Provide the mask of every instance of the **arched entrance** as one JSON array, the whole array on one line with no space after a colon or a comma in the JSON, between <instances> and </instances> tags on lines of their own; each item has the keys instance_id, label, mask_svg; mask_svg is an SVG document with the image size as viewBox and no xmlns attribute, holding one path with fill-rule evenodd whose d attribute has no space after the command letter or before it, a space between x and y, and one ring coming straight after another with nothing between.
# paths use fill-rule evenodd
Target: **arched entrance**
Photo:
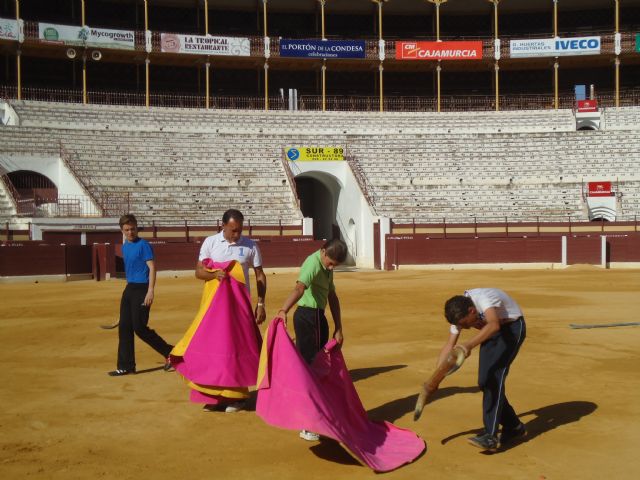
<instances>
[{"instance_id":1,"label":"arched entrance","mask_svg":"<svg viewBox=\"0 0 640 480\"><path fill-rule=\"evenodd\" d=\"M6 174L11 184L19 196L16 200L33 200L36 206L46 203L53 203L57 202L58 196L58 190L56 185L46 176L34 171L26 170L18 170Z\"/></svg>"},{"instance_id":2,"label":"arched entrance","mask_svg":"<svg viewBox=\"0 0 640 480\"><path fill-rule=\"evenodd\" d=\"M300 206L303 216L313 219L313 223L314 239L330 239L336 237L340 238L340 229L336 220L336 216L340 186L335 177L326 173L314 171L315 172L305 172L295 177L296 187L297 192L300 202Z\"/></svg>"}]
</instances>

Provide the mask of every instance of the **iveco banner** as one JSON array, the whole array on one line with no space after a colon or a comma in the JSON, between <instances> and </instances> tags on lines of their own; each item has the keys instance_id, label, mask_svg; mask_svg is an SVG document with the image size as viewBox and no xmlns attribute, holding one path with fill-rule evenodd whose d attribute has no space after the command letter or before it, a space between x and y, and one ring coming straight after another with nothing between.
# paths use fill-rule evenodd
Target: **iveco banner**
<instances>
[{"instance_id":1,"label":"iveco banner","mask_svg":"<svg viewBox=\"0 0 640 480\"><path fill-rule=\"evenodd\" d=\"M478 60L482 59L482 41L445 41L441 42L425 41L398 41L396 44L396 59L405 60Z\"/></svg>"},{"instance_id":2,"label":"iveco banner","mask_svg":"<svg viewBox=\"0 0 640 480\"><path fill-rule=\"evenodd\" d=\"M280 39L280 57L321 58L365 58L365 41L337 40L302 40Z\"/></svg>"},{"instance_id":3,"label":"iveco banner","mask_svg":"<svg viewBox=\"0 0 640 480\"><path fill-rule=\"evenodd\" d=\"M595 55L600 53L601 41L601 37L597 36L591 37L554 38L550 39L534 39L510 40L510 57L515 58L548 57L586 55Z\"/></svg>"},{"instance_id":4,"label":"iveco banner","mask_svg":"<svg viewBox=\"0 0 640 480\"><path fill-rule=\"evenodd\" d=\"M222 37L208 36L188 35L161 33L161 51L171 53L181 53L207 55L250 56L250 42L249 38L237 37Z\"/></svg>"}]
</instances>

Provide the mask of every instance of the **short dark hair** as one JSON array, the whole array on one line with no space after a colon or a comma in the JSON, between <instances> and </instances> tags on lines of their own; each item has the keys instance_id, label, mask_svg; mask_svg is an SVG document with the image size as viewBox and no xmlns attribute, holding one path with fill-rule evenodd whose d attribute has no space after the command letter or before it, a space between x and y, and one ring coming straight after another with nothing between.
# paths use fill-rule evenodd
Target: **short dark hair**
<instances>
[{"instance_id":1,"label":"short dark hair","mask_svg":"<svg viewBox=\"0 0 640 480\"><path fill-rule=\"evenodd\" d=\"M322 247L325 251L325 253L328 257L337 262L342 263L345 261L348 253L348 249L346 243L338 238L335 238L325 242L325 243Z\"/></svg>"},{"instance_id":2,"label":"short dark hair","mask_svg":"<svg viewBox=\"0 0 640 480\"><path fill-rule=\"evenodd\" d=\"M132 214L125 214L120 217L119 222L120 228L127 224L132 224L137 227L137 221L136 217Z\"/></svg>"},{"instance_id":3,"label":"short dark hair","mask_svg":"<svg viewBox=\"0 0 640 480\"><path fill-rule=\"evenodd\" d=\"M242 222L244 221L244 217L243 215L239 210L235 209L228 209L228 210L224 212L222 219L223 224L224 224L228 223L232 218L238 222Z\"/></svg>"},{"instance_id":4,"label":"short dark hair","mask_svg":"<svg viewBox=\"0 0 640 480\"><path fill-rule=\"evenodd\" d=\"M450 324L457 325L461 319L468 315L470 307L474 307L473 301L469 297L461 295L457 295L446 301L444 308L445 317Z\"/></svg>"}]
</instances>

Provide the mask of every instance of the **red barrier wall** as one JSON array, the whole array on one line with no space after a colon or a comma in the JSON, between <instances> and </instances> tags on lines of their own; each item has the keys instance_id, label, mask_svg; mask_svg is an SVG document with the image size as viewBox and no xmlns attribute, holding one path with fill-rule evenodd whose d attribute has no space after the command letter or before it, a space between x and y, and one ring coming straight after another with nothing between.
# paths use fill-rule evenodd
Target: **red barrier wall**
<instances>
[{"instance_id":1,"label":"red barrier wall","mask_svg":"<svg viewBox=\"0 0 640 480\"><path fill-rule=\"evenodd\" d=\"M627 236L607 236L607 262L640 262L640 236L634 235Z\"/></svg>"},{"instance_id":2,"label":"red barrier wall","mask_svg":"<svg viewBox=\"0 0 640 480\"><path fill-rule=\"evenodd\" d=\"M588 264L597 265L601 264L601 250L602 241L600 236L594 237L567 237L567 265L582 264Z\"/></svg>"},{"instance_id":3,"label":"red barrier wall","mask_svg":"<svg viewBox=\"0 0 640 480\"><path fill-rule=\"evenodd\" d=\"M549 238L542 237L538 238L432 238L420 235L386 235L386 249L385 270L394 269L393 265L460 264L471 263L557 263L561 262L561 237Z\"/></svg>"},{"instance_id":4,"label":"red barrier wall","mask_svg":"<svg viewBox=\"0 0 640 480\"><path fill-rule=\"evenodd\" d=\"M40 244L30 245L9 245L0 245L0 276L18 276L41 275L61 275L66 273L65 246Z\"/></svg>"}]
</instances>

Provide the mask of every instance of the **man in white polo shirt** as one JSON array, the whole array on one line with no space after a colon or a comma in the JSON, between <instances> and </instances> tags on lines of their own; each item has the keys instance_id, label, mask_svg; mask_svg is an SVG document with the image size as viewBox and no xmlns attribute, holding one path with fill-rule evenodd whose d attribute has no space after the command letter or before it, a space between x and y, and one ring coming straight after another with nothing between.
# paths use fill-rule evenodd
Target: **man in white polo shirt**
<instances>
[{"instance_id":1,"label":"man in white polo shirt","mask_svg":"<svg viewBox=\"0 0 640 480\"><path fill-rule=\"evenodd\" d=\"M253 313L257 325L264 323L266 316L265 307L266 285L266 276L263 271L260 250L254 241L242 236L244 218L242 213L235 209L229 209L222 216L222 230L218 233L205 239L201 248L195 272L195 276L199 279L206 281L216 278L221 281L225 276L225 272L221 270L208 271L201 262L208 257L215 262L225 262L234 260L241 264L244 274L246 287L250 290L249 273L249 267L254 269L257 287L257 303ZM226 412L235 412L245 407L245 401L228 404L225 409Z\"/></svg>"},{"instance_id":2,"label":"man in white polo shirt","mask_svg":"<svg viewBox=\"0 0 640 480\"><path fill-rule=\"evenodd\" d=\"M225 275L222 270L208 271L201 262L208 257L215 262L225 262L235 260L241 264L244 274L246 287L250 290L249 273L249 267L253 268L256 276L257 292L258 301L254 313L257 325L263 323L266 317L264 301L266 294L266 276L263 271L260 250L254 241L242 235L244 216L239 210L229 209L223 214L222 221L223 225L221 231L215 235L206 238L201 247L195 273L196 278L206 281L216 278L221 280Z\"/></svg>"},{"instance_id":3,"label":"man in white polo shirt","mask_svg":"<svg viewBox=\"0 0 640 480\"><path fill-rule=\"evenodd\" d=\"M439 364L443 362L458 341L461 329L475 328L480 331L458 347L463 349L467 358L473 348L480 345L478 383L483 393L483 421L485 429L484 433L468 440L471 444L484 450L492 450L526 434L525 427L506 398L505 383L511 364L515 358L526 335L526 327L522 310L516 302L502 290L495 288L478 288L465 291L464 295L458 295L451 298L445 303L445 317L450 324L450 332L448 340L440 353ZM501 424L502 426L500 437L496 435Z\"/></svg>"}]
</instances>

